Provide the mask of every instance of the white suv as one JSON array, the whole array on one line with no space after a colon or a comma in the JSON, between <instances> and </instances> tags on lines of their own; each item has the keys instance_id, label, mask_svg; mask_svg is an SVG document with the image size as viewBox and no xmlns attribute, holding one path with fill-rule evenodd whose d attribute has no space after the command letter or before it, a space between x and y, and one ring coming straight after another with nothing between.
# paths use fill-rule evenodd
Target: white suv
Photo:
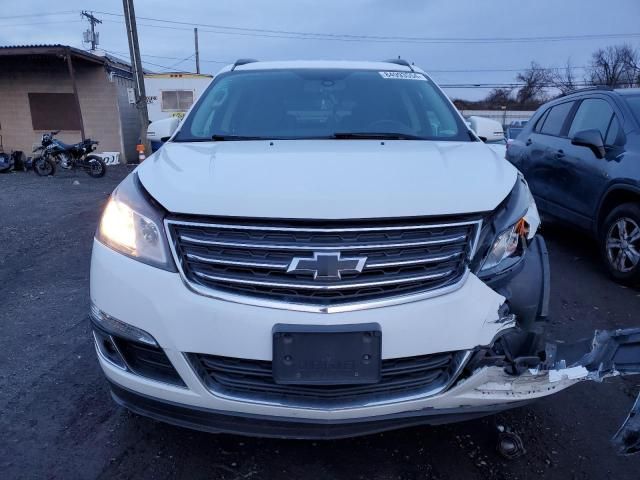
<instances>
[{"instance_id":1,"label":"white suv","mask_svg":"<svg viewBox=\"0 0 640 480\"><path fill-rule=\"evenodd\" d=\"M96 234L91 265L91 318L99 361L111 385L114 400L136 412L171 423L209 431L298 438L343 437L410 425L454 421L497 412L558 391L591 374L589 368L551 361L540 339L547 312L549 273L544 240L536 233L540 220L533 200L519 172L479 140L443 93L423 71L405 62L260 62L244 60L222 70L174 132L154 123L149 129L171 139L122 182L112 194Z\"/></svg>"}]
</instances>

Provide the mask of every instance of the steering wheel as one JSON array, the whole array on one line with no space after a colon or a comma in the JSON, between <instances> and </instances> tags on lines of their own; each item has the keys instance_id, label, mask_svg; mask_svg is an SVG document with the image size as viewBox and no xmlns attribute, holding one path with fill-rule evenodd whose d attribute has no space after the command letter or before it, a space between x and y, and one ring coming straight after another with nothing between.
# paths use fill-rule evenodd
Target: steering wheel
<instances>
[{"instance_id":1,"label":"steering wheel","mask_svg":"<svg viewBox=\"0 0 640 480\"><path fill-rule=\"evenodd\" d=\"M367 125L367 130L373 132L379 132L402 133L407 132L408 126L402 122L397 120L389 119L380 119L382 120L377 120Z\"/></svg>"}]
</instances>

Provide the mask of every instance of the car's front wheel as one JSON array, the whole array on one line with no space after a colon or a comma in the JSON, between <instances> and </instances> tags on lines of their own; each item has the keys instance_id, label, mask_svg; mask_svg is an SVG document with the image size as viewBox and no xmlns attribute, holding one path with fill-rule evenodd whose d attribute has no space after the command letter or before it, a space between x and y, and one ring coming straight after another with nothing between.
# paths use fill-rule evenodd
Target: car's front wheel
<instances>
[{"instance_id":1,"label":"car's front wheel","mask_svg":"<svg viewBox=\"0 0 640 480\"><path fill-rule=\"evenodd\" d=\"M606 218L601 230L601 236L600 241L602 254L611 276L617 281L623 283L634 283L640 280L640 205L633 203L625 203L612 210Z\"/></svg>"}]
</instances>

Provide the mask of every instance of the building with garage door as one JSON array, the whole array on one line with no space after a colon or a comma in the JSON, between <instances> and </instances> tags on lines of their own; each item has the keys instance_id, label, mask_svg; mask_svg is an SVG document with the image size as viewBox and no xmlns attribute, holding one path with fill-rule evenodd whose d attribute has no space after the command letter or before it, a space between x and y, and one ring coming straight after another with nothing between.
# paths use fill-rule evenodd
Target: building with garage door
<instances>
[{"instance_id":1,"label":"building with garage door","mask_svg":"<svg viewBox=\"0 0 640 480\"><path fill-rule=\"evenodd\" d=\"M136 146L139 137L140 129L136 106L129 100L133 82L133 76L129 65L115 58L61 45L35 45L31 46L0 46L0 130L5 152L20 150L29 156L34 143L38 142L43 132L60 130L59 139L66 143L75 143L87 138L100 141L97 152L120 152L120 162L137 161Z\"/></svg>"}]
</instances>

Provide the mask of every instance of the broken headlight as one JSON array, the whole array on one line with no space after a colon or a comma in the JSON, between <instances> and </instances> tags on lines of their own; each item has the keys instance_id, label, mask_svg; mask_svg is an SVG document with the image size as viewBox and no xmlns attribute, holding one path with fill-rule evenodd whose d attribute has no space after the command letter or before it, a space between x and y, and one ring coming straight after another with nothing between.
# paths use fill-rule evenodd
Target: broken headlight
<instances>
[{"instance_id":1,"label":"broken headlight","mask_svg":"<svg viewBox=\"0 0 640 480\"><path fill-rule=\"evenodd\" d=\"M526 182L522 176L519 176L512 191L495 213L492 223L484 233L484 239L485 249L481 249L483 258L479 271L486 272L509 267L513 263L513 259L522 256L529 242L535 235L540 224L540 218L535 202Z\"/></svg>"},{"instance_id":2,"label":"broken headlight","mask_svg":"<svg viewBox=\"0 0 640 480\"><path fill-rule=\"evenodd\" d=\"M147 264L170 271L176 271L171 257L165 233L162 227L164 214L161 208L144 190L135 172L124 179L112 194L104 210L96 235L96 239L105 245L120 253Z\"/></svg>"}]
</instances>

